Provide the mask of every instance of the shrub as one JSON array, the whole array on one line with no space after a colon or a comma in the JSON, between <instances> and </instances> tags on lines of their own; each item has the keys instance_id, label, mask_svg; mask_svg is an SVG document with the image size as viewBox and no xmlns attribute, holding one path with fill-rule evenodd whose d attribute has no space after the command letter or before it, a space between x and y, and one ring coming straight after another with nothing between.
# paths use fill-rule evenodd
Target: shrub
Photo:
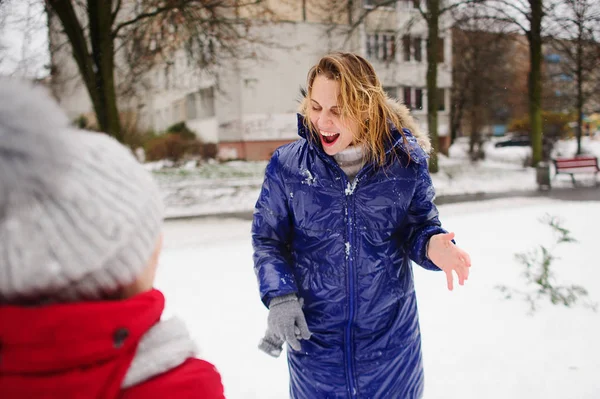
<instances>
[{"instance_id":1,"label":"shrub","mask_svg":"<svg viewBox=\"0 0 600 399\"><path fill-rule=\"evenodd\" d=\"M203 145L202 143L203 149L201 156L202 155L203 159L216 159L218 152L218 148L217 144L213 143L204 143Z\"/></svg>"},{"instance_id":2,"label":"shrub","mask_svg":"<svg viewBox=\"0 0 600 399\"><path fill-rule=\"evenodd\" d=\"M187 126L185 122L179 122L167 128L166 132L175 134L179 135L182 139L189 140L195 140L198 138L197 137L194 131L190 130Z\"/></svg>"},{"instance_id":3,"label":"shrub","mask_svg":"<svg viewBox=\"0 0 600 399\"><path fill-rule=\"evenodd\" d=\"M88 120L86 116L84 115L80 115L72 122L75 127L79 129L87 129L88 125Z\"/></svg>"},{"instance_id":4,"label":"shrub","mask_svg":"<svg viewBox=\"0 0 600 399\"><path fill-rule=\"evenodd\" d=\"M154 131L139 131L136 129L129 129L124 131L123 143L133 150L140 148L146 148L148 143L149 143L158 137Z\"/></svg>"},{"instance_id":5,"label":"shrub","mask_svg":"<svg viewBox=\"0 0 600 399\"><path fill-rule=\"evenodd\" d=\"M559 113L547 111L542 111L543 129L544 136L552 137L555 141L565 136L569 131L568 123L574 121L574 116L570 114ZM529 116L525 116L525 117L514 119L509 123L508 130L521 133L528 134L530 133L530 121Z\"/></svg>"},{"instance_id":6,"label":"shrub","mask_svg":"<svg viewBox=\"0 0 600 399\"><path fill-rule=\"evenodd\" d=\"M149 161L156 161L166 159L176 162L182 159L189 149L189 142L177 134L170 133L156 137L147 142L145 147L146 155L146 159Z\"/></svg>"},{"instance_id":7,"label":"shrub","mask_svg":"<svg viewBox=\"0 0 600 399\"><path fill-rule=\"evenodd\" d=\"M158 136L154 135L145 142L146 158L149 162L164 159L168 159L174 162L178 162L190 157L194 158L211 159L216 158L218 149L216 144L212 143L204 143L197 137L195 133L186 126L185 122L180 122L169 127L165 134Z\"/></svg>"},{"instance_id":8,"label":"shrub","mask_svg":"<svg viewBox=\"0 0 600 399\"><path fill-rule=\"evenodd\" d=\"M71 125L76 128L81 129L92 131L96 131L99 132L100 130L96 122L95 114L90 113L81 114L71 121Z\"/></svg>"}]
</instances>

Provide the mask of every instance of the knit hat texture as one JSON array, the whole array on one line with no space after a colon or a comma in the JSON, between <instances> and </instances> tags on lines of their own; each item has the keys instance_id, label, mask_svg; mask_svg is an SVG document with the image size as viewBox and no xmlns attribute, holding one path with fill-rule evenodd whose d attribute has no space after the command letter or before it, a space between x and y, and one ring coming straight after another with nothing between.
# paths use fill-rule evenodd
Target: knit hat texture
<instances>
[{"instance_id":1,"label":"knit hat texture","mask_svg":"<svg viewBox=\"0 0 600 399\"><path fill-rule=\"evenodd\" d=\"M102 299L135 280L147 266L162 228L163 206L160 193L152 177L124 146L106 134L72 129L64 113L44 89L27 82L0 77L0 303L62 302Z\"/></svg>"}]
</instances>

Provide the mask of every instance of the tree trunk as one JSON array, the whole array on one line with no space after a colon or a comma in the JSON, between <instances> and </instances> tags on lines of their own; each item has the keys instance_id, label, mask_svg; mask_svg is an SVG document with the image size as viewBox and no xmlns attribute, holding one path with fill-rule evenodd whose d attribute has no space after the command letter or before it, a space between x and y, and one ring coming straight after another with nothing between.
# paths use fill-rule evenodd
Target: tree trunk
<instances>
[{"instance_id":1,"label":"tree trunk","mask_svg":"<svg viewBox=\"0 0 600 399\"><path fill-rule=\"evenodd\" d=\"M306 0L302 0L302 20L305 22L307 19Z\"/></svg>"},{"instance_id":2,"label":"tree trunk","mask_svg":"<svg viewBox=\"0 0 600 399\"><path fill-rule=\"evenodd\" d=\"M83 29L70 0L47 0L47 4L56 14L71 46L73 55L93 106L99 129L123 141L116 99L116 92L114 82L114 50L113 46L111 9L97 0L89 0L87 4L90 28L90 40L93 46L90 52Z\"/></svg>"},{"instance_id":3,"label":"tree trunk","mask_svg":"<svg viewBox=\"0 0 600 399\"><path fill-rule=\"evenodd\" d=\"M92 56L95 67L95 86L97 91L98 103L96 107L96 112L99 126L101 130L113 136L117 139L122 142L124 137L121 127L118 109L114 78L114 45L112 33L112 21L111 8L106 5L104 1L98 0L88 0L88 15L90 27L90 37L92 48Z\"/></svg>"},{"instance_id":4,"label":"tree trunk","mask_svg":"<svg viewBox=\"0 0 600 399\"><path fill-rule=\"evenodd\" d=\"M581 144L583 129L583 107L584 103L583 82L584 77L583 74L583 48L584 44L582 39L583 35L581 23L579 29L580 28L576 51L577 63L576 67L577 83L577 98L576 102L577 112L577 129L576 133L577 141L577 148L576 155L581 155L582 151Z\"/></svg>"},{"instance_id":5,"label":"tree trunk","mask_svg":"<svg viewBox=\"0 0 600 399\"><path fill-rule=\"evenodd\" d=\"M529 87L529 105L531 130L530 134L532 151L532 166L536 166L542 159L542 109L542 87L541 83L542 61L542 38L541 33L543 12L542 11L542 4L543 0L529 0L531 8L531 25L530 30L527 35L529 40L530 58Z\"/></svg>"},{"instance_id":6,"label":"tree trunk","mask_svg":"<svg viewBox=\"0 0 600 399\"><path fill-rule=\"evenodd\" d=\"M470 120L470 126L469 149L469 154L471 161L477 161L476 148L478 142L478 138L479 130L477 102L474 101L477 95L477 90L475 85L472 85L471 92L472 105L469 112Z\"/></svg>"},{"instance_id":7,"label":"tree trunk","mask_svg":"<svg viewBox=\"0 0 600 399\"><path fill-rule=\"evenodd\" d=\"M451 116L451 126L450 130L451 134L451 145L455 141L458 135L458 132L461 126L462 122L466 99L465 96L465 91L464 87L461 87L457 90L460 90L457 100L455 96L452 96L451 103L452 101ZM453 84L457 85L457 81L453 79Z\"/></svg>"},{"instance_id":8,"label":"tree trunk","mask_svg":"<svg viewBox=\"0 0 600 399\"><path fill-rule=\"evenodd\" d=\"M98 102L97 93L95 89L94 68L92 60L83 30L74 10L70 0L47 0L47 4L59 19L62 27L71 47L74 59L77 65L84 83L88 91L90 98L95 109Z\"/></svg>"},{"instance_id":9,"label":"tree trunk","mask_svg":"<svg viewBox=\"0 0 600 399\"><path fill-rule=\"evenodd\" d=\"M438 127L438 109L437 86L437 78L439 35L439 0L427 0L428 31L427 48L427 74L426 78L427 82L427 114L429 134L432 144L432 151L429 166L430 173L437 173L439 169L437 155L439 150Z\"/></svg>"},{"instance_id":10,"label":"tree trunk","mask_svg":"<svg viewBox=\"0 0 600 399\"><path fill-rule=\"evenodd\" d=\"M348 24L351 26L352 26L354 18L353 19L354 9L354 2L353 0L349 0L347 3L348 20Z\"/></svg>"}]
</instances>

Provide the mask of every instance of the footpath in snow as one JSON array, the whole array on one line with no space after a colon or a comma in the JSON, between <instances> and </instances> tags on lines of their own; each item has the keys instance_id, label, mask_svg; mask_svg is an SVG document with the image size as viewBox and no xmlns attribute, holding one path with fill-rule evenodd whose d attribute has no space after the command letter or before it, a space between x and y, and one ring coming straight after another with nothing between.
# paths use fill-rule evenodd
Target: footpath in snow
<instances>
[{"instance_id":1,"label":"footpath in snow","mask_svg":"<svg viewBox=\"0 0 600 399\"><path fill-rule=\"evenodd\" d=\"M162 191L167 208L166 218L174 218L237 213L251 214L260 190L266 162L250 162L234 161L221 164L207 164L200 167L186 166L177 169L163 168L163 163L147 164L148 168L153 170ZM477 163L471 163L467 156L468 143L460 138L450 149L450 157L440 156L440 172L431 176L438 198L463 195L532 192L537 190L535 169L523 166L530 152L529 147L512 147L494 148L494 140L485 145L486 159ZM557 143L555 155L574 153L575 139ZM600 141L595 141L585 138L583 144L586 151L600 157ZM569 175L559 175L553 181L553 188L571 188L572 184ZM577 177L582 186L594 185L592 174Z\"/></svg>"}]
</instances>

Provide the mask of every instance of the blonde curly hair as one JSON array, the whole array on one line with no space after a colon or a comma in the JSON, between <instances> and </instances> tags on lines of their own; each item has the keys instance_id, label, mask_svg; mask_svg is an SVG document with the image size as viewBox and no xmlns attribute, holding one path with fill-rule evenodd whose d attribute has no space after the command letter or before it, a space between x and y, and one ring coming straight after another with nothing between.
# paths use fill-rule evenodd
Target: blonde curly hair
<instances>
[{"instance_id":1,"label":"blonde curly hair","mask_svg":"<svg viewBox=\"0 0 600 399\"><path fill-rule=\"evenodd\" d=\"M357 122L359 129L354 143L364 146L367 160L381 166L386 163L385 144L392 140L392 125L396 127L406 143L406 138L402 130L403 126L401 118L394 109L394 104L384 91L381 83L373 67L367 60L360 56L352 53L335 52L325 56L309 70L307 78L307 92L300 105L300 112L304 117L305 124L315 138L318 133L310 120L311 109L310 104L313 83L317 76L323 76L328 79L339 82L339 92L338 103L341 121L348 120Z\"/></svg>"}]
</instances>

